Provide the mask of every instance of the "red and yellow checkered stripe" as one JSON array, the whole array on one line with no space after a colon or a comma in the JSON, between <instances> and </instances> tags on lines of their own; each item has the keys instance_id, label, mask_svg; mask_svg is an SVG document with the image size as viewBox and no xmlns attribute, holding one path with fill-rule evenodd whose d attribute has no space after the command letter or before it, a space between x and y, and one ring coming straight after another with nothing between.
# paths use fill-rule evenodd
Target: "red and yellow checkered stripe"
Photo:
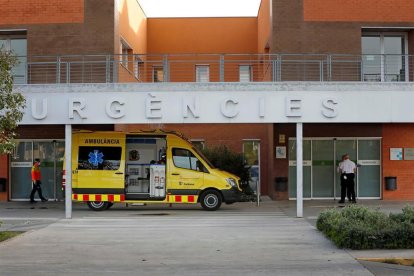
<instances>
[{"instance_id":1,"label":"red and yellow checkered stripe","mask_svg":"<svg viewBox=\"0 0 414 276\"><path fill-rule=\"evenodd\" d=\"M73 194L72 197L73 200L78 201L102 201L107 202L105 201L116 202L120 202L125 201L125 195L121 194L115 194L117 195L111 194Z\"/></svg>"},{"instance_id":2,"label":"red and yellow checkered stripe","mask_svg":"<svg viewBox=\"0 0 414 276\"><path fill-rule=\"evenodd\" d=\"M192 195L167 195L167 201L170 203L197 203L198 196Z\"/></svg>"}]
</instances>

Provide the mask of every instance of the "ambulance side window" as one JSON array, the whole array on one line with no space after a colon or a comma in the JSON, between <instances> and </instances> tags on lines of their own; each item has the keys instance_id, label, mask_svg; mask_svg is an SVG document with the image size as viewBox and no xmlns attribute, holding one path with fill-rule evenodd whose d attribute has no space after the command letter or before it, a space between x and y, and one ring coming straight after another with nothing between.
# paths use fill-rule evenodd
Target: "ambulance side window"
<instances>
[{"instance_id":1,"label":"ambulance side window","mask_svg":"<svg viewBox=\"0 0 414 276\"><path fill-rule=\"evenodd\" d=\"M173 161L174 165L179 168L189 169L191 170L205 172L206 170L205 168L200 161L196 158L192 152L186 149L174 148L172 149Z\"/></svg>"},{"instance_id":2,"label":"ambulance side window","mask_svg":"<svg viewBox=\"0 0 414 276\"><path fill-rule=\"evenodd\" d=\"M105 147L95 146L97 147L91 146L79 146L78 169L81 170L118 170L120 166L121 157L122 149L121 147Z\"/></svg>"}]
</instances>

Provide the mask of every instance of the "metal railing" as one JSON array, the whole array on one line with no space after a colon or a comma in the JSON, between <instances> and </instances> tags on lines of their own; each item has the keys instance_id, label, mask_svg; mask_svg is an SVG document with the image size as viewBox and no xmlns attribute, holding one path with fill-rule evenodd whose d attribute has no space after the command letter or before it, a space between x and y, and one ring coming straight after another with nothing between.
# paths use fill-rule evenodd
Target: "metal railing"
<instances>
[{"instance_id":1,"label":"metal railing","mask_svg":"<svg viewBox=\"0 0 414 276\"><path fill-rule=\"evenodd\" d=\"M77 83L152 82L270 82L293 81L316 81L321 82L340 81L379 82L393 82L414 81L413 67L414 63L414 56L406 55L351 55L331 54L327 55L309 54L182 54L180 55L77 55L55 56L36 56L18 57L20 64L14 68L15 83L20 84Z\"/></svg>"}]
</instances>

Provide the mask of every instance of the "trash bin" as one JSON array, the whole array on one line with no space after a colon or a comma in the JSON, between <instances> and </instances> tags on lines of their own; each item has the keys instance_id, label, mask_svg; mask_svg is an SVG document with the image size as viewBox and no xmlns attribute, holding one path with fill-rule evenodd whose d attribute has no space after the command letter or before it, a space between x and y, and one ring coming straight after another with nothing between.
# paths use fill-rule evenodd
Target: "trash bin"
<instances>
[{"instance_id":1,"label":"trash bin","mask_svg":"<svg viewBox=\"0 0 414 276\"><path fill-rule=\"evenodd\" d=\"M288 179L287 177L276 177L275 180L275 187L276 191L280 191L283 192L287 191Z\"/></svg>"},{"instance_id":2,"label":"trash bin","mask_svg":"<svg viewBox=\"0 0 414 276\"><path fill-rule=\"evenodd\" d=\"M385 188L386 190L393 191L397 189L397 177L393 176L389 176L391 177L385 177Z\"/></svg>"},{"instance_id":3,"label":"trash bin","mask_svg":"<svg viewBox=\"0 0 414 276\"><path fill-rule=\"evenodd\" d=\"M6 178L0 178L0 192L5 192L6 190L6 182L7 182Z\"/></svg>"}]
</instances>

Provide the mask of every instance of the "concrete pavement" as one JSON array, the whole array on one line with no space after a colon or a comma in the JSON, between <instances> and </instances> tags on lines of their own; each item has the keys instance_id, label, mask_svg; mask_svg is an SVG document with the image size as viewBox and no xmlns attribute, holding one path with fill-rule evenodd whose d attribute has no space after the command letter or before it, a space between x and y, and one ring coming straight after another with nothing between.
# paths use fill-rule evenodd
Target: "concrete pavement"
<instances>
[{"instance_id":1,"label":"concrete pavement","mask_svg":"<svg viewBox=\"0 0 414 276\"><path fill-rule=\"evenodd\" d=\"M0 244L0 275L80 275L92 273L98 273L106 275L209 275L214 274L231 275L370 275L374 271L386 271L376 264L355 261L356 253L362 253L360 257L375 257L382 251L372 250L366 252L338 249L311 225L321 206L330 207L334 203L322 202L305 202L305 219L295 218L295 202L263 201L260 207L255 207L254 203L238 203L231 205L224 205L218 212L203 212L199 206L175 206L171 208L164 205L130 207L126 208L121 204L115 205L112 209L102 212L89 211L84 204L74 204L74 219L68 220L64 219L63 203L38 203L33 210L27 202L0 203L0 219L6 222L0 229L19 230L31 230L21 236ZM399 250L399 255L406 257L414 257L414 250ZM393 269L391 274L404 276L407 270ZM398 203L387 207L398 209Z\"/></svg>"}]
</instances>

